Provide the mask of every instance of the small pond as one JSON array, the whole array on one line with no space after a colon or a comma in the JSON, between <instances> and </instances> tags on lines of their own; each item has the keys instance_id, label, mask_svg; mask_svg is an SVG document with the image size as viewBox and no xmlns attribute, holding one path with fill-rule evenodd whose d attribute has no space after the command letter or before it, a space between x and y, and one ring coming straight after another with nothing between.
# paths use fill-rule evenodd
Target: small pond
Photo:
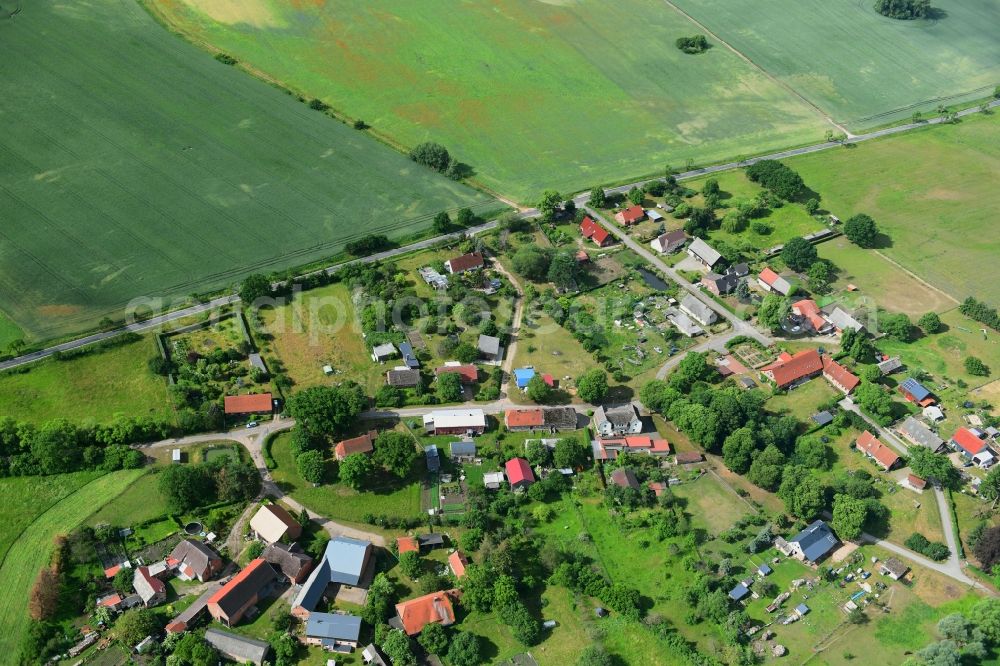
<instances>
[{"instance_id":1,"label":"small pond","mask_svg":"<svg viewBox=\"0 0 1000 666\"><path fill-rule=\"evenodd\" d=\"M668 289L668 284L656 274L642 267L638 267L637 270L645 283L651 288L662 291Z\"/></svg>"}]
</instances>

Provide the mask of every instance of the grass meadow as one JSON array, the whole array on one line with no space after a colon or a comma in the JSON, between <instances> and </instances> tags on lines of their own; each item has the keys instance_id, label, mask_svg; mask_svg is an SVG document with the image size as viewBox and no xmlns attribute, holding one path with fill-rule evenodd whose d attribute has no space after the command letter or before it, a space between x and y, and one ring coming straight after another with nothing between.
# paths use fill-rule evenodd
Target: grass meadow
<instances>
[{"instance_id":1,"label":"grass meadow","mask_svg":"<svg viewBox=\"0 0 1000 666\"><path fill-rule=\"evenodd\" d=\"M995 27L1000 21L1000 6L991 0L942 1L933 3L938 17L928 20L907 21L887 19L873 10L874 1L849 0L756 2L752 0L672 0L680 7L754 62L837 121L855 130L909 118L914 110L932 111L941 103L968 101L989 96L1000 77L1000 52L995 47Z\"/></svg>"},{"instance_id":2,"label":"grass meadow","mask_svg":"<svg viewBox=\"0 0 1000 666\"><path fill-rule=\"evenodd\" d=\"M45 565L53 547L53 539L56 535L67 533L81 523L96 509L112 501L136 479L147 472L142 469L110 473L90 481L40 513L27 527L9 549L0 566L0 579L4 582L5 594L0 597L0 621L5 630L0 638L0 652L9 655L17 654L28 625L27 603L31 587L40 568Z\"/></svg>"},{"instance_id":3,"label":"grass meadow","mask_svg":"<svg viewBox=\"0 0 1000 666\"><path fill-rule=\"evenodd\" d=\"M675 48L675 39L700 32L696 25L660 0L541 2L534 0L474 1L444 4L431 0L404 2L357 0L334 3L289 3L276 0L249 0L238 4L216 0L146 3L168 24L197 43L210 43L269 76L326 102L352 118L363 118L378 133L408 147L429 139L442 143L476 170L476 180L519 201L532 201L544 189L572 190L661 170L667 161L680 165L688 158L703 162L818 140L830 126L819 113L732 52L716 44L706 54L687 55Z\"/></svg>"},{"instance_id":4,"label":"grass meadow","mask_svg":"<svg viewBox=\"0 0 1000 666\"><path fill-rule=\"evenodd\" d=\"M66 360L51 358L35 362L0 374L0 402L3 406L3 415L20 420L39 423L58 417L77 422L107 423L122 415L133 417L144 416L169 417L172 412L166 379L148 371L147 361L158 353L152 338L144 337L140 340L99 350Z\"/></svg>"},{"instance_id":5,"label":"grass meadow","mask_svg":"<svg viewBox=\"0 0 1000 666\"><path fill-rule=\"evenodd\" d=\"M808 186L822 195L821 205L844 220L861 211L872 216L888 239L878 251L959 301L972 294L995 305L1000 303L1000 266L995 259L1000 251L1000 240L994 232L996 211L1000 208L1000 190L995 186L1000 172L1000 143L996 139L1000 121L997 116L972 116L955 125L942 126L860 144L856 147L786 160L787 164L800 173ZM877 271L872 282L880 291L898 279L898 273L885 268ZM942 306L939 295L926 305L928 310Z\"/></svg>"},{"instance_id":6,"label":"grass meadow","mask_svg":"<svg viewBox=\"0 0 1000 666\"><path fill-rule=\"evenodd\" d=\"M360 523L367 513L411 518L419 515L421 507L420 492L421 486L419 473L415 472L407 479L401 482L395 479L373 486L374 490L358 492L341 483L325 483L315 488L300 477L289 447L291 433L282 433L273 438L270 444L270 452L275 465L271 470L272 477L282 490L311 510L334 520L342 520ZM420 458L414 466L422 470L425 462Z\"/></svg>"},{"instance_id":7,"label":"grass meadow","mask_svg":"<svg viewBox=\"0 0 1000 666\"><path fill-rule=\"evenodd\" d=\"M0 206L7 214L0 264L0 308L33 339L53 338L94 326L104 315L117 316L134 297L175 298L228 286L250 272L278 270L336 255L346 242L372 232L404 239L430 228L433 215L443 209L495 207L490 198L421 167L360 132L312 110L289 95L220 62L165 30L136 3L101 0L87 4L42 2L26 4L16 19L2 24L5 57L0 68L6 85L0 108L9 130L0 141L5 177Z\"/></svg>"}]
</instances>

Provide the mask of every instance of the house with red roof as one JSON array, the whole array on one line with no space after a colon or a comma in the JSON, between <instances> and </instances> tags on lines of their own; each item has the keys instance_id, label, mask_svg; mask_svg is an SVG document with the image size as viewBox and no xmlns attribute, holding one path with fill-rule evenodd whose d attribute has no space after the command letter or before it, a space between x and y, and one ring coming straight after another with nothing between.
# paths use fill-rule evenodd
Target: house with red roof
<instances>
[{"instance_id":1,"label":"house with red roof","mask_svg":"<svg viewBox=\"0 0 1000 666\"><path fill-rule=\"evenodd\" d=\"M416 538L407 536L403 537L398 537L396 541L398 554L402 554L406 552L420 552L420 547Z\"/></svg>"},{"instance_id":2,"label":"house with red roof","mask_svg":"<svg viewBox=\"0 0 1000 666\"><path fill-rule=\"evenodd\" d=\"M793 303L791 307L793 314L799 316L803 321L808 322L810 327L817 333L822 334L827 333L832 331L834 327L823 315L818 305L814 300L808 299L804 299Z\"/></svg>"},{"instance_id":3,"label":"house with red roof","mask_svg":"<svg viewBox=\"0 0 1000 666\"><path fill-rule=\"evenodd\" d=\"M540 408L522 408L518 409L510 409L505 411L504 420L506 428L511 431L528 430L535 428L541 428L544 424L544 410Z\"/></svg>"},{"instance_id":4,"label":"house with red roof","mask_svg":"<svg viewBox=\"0 0 1000 666\"><path fill-rule=\"evenodd\" d=\"M996 457L987 444L985 433L975 428L960 427L952 436L949 442L950 447L960 453L966 461L985 469L993 465Z\"/></svg>"},{"instance_id":5,"label":"house with red roof","mask_svg":"<svg viewBox=\"0 0 1000 666\"><path fill-rule=\"evenodd\" d=\"M792 289L792 285L769 267L765 267L758 276L757 281L759 285L765 292L776 293L787 296Z\"/></svg>"},{"instance_id":6,"label":"house with red roof","mask_svg":"<svg viewBox=\"0 0 1000 666\"><path fill-rule=\"evenodd\" d=\"M591 240L599 247L604 247L611 244L610 233L601 225L588 216L584 216L580 226L580 230L583 237Z\"/></svg>"},{"instance_id":7,"label":"house with red roof","mask_svg":"<svg viewBox=\"0 0 1000 666\"><path fill-rule=\"evenodd\" d=\"M444 262L445 268L449 274L459 274L471 270L480 269L484 267L485 263L483 255L478 252L474 252L453 258Z\"/></svg>"},{"instance_id":8,"label":"house with red roof","mask_svg":"<svg viewBox=\"0 0 1000 666\"><path fill-rule=\"evenodd\" d=\"M224 411L227 415L266 414L271 414L273 407L272 393L264 393L262 394L251 394L232 396L225 396L224 401Z\"/></svg>"},{"instance_id":9,"label":"house with red roof","mask_svg":"<svg viewBox=\"0 0 1000 666\"><path fill-rule=\"evenodd\" d=\"M435 375L439 377L444 374L454 373L459 375L461 384L474 384L478 379L478 370L476 366L472 364L456 364L451 365L447 364L435 369Z\"/></svg>"},{"instance_id":10,"label":"house with red roof","mask_svg":"<svg viewBox=\"0 0 1000 666\"><path fill-rule=\"evenodd\" d=\"M824 378L841 391L846 394L850 394L857 386L860 382L860 378L853 374L845 367L827 356L823 356L823 374Z\"/></svg>"},{"instance_id":11,"label":"house with red roof","mask_svg":"<svg viewBox=\"0 0 1000 666\"><path fill-rule=\"evenodd\" d=\"M617 222L624 226L629 226L637 223L645 218L646 214L643 208L638 205L633 205L616 213L614 217Z\"/></svg>"},{"instance_id":12,"label":"house with red roof","mask_svg":"<svg viewBox=\"0 0 1000 666\"><path fill-rule=\"evenodd\" d=\"M247 612L270 594L273 585L279 577L269 563L261 557L252 561L229 581L209 598L207 606L212 617L226 626L235 626Z\"/></svg>"},{"instance_id":13,"label":"house with red roof","mask_svg":"<svg viewBox=\"0 0 1000 666\"><path fill-rule=\"evenodd\" d=\"M761 372L781 389L791 388L820 374L823 369L823 363L819 352L814 349L800 351L793 355L783 352L774 363L761 368Z\"/></svg>"},{"instance_id":14,"label":"house with red roof","mask_svg":"<svg viewBox=\"0 0 1000 666\"><path fill-rule=\"evenodd\" d=\"M456 578L464 577L466 568L469 563L468 558L460 550L456 550L449 555L448 559L449 567Z\"/></svg>"},{"instance_id":15,"label":"house with red roof","mask_svg":"<svg viewBox=\"0 0 1000 666\"><path fill-rule=\"evenodd\" d=\"M455 614L453 604L453 599L457 599L459 591L454 589L429 594L396 604L395 609L398 617L390 624L397 624L410 636L416 636L428 624L437 623L443 626L449 626L455 623Z\"/></svg>"},{"instance_id":16,"label":"house with red roof","mask_svg":"<svg viewBox=\"0 0 1000 666\"><path fill-rule=\"evenodd\" d=\"M374 442L378 434L377 430L371 430L366 433L357 437L338 442L334 448L335 456L338 461L342 461L348 456L356 453L369 454L374 451Z\"/></svg>"},{"instance_id":17,"label":"house with red roof","mask_svg":"<svg viewBox=\"0 0 1000 666\"><path fill-rule=\"evenodd\" d=\"M631 435L618 438L600 439L595 441L594 454L596 460L614 460L621 452L638 453L644 453L657 456L665 456L671 454L671 448L669 443L666 439L644 435Z\"/></svg>"},{"instance_id":18,"label":"house with red roof","mask_svg":"<svg viewBox=\"0 0 1000 666\"><path fill-rule=\"evenodd\" d=\"M522 458L513 458L508 460L505 466L506 476L512 490L517 490L526 488L536 481L528 461Z\"/></svg>"},{"instance_id":19,"label":"house with red roof","mask_svg":"<svg viewBox=\"0 0 1000 666\"><path fill-rule=\"evenodd\" d=\"M900 462L900 458L891 448L880 442L876 436L869 431L865 431L856 439L856 445L857 449L873 460L886 471L893 469Z\"/></svg>"}]
</instances>

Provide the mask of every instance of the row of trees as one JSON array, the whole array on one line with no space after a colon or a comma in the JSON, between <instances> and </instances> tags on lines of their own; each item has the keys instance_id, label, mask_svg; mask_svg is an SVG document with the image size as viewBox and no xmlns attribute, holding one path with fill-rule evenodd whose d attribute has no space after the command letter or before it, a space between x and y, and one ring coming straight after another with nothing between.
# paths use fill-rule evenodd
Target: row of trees
<instances>
[{"instance_id":1,"label":"row of trees","mask_svg":"<svg viewBox=\"0 0 1000 666\"><path fill-rule=\"evenodd\" d=\"M107 471L138 468L144 464L145 457L142 453L126 445L130 443L165 438L174 431L168 423L150 417L132 418L120 418L111 424L101 425L76 425L64 419L57 419L37 425L13 420L7 417L0 419L0 476L48 475L88 469Z\"/></svg>"},{"instance_id":2,"label":"row of trees","mask_svg":"<svg viewBox=\"0 0 1000 666\"><path fill-rule=\"evenodd\" d=\"M172 512L183 513L218 502L242 502L251 500L260 493L261 481L258 471L252 463L239 460L232 456L224 456L217 459L197 464L172 465L163 470L159 475L158 488Z\"/></svg>"}]
</instances>

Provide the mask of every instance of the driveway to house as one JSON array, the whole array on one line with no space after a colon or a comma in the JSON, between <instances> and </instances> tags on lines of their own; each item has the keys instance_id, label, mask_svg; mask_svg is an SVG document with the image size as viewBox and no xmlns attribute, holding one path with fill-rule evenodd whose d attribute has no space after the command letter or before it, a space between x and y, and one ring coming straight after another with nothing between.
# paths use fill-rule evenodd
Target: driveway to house
<instances>
[{"instance_id":1,"label":"driveway to house","mask_svg":"<svg viewBox=\"0 0 1000 666\"><path fill-rule=\"evenodd\" d=\"M986 589L974 581L964 573L959 555L960 550L955 534L951 511L944 493L938 485L934 485L934 493L942 523L942 528L950 554L947 562L937 563L920 556L904 548L886 541L875 540L881 545L906 555L910 553L919 558L921 563L962 582L967 582L982 589ZM908 447L893 433L880 425L861 411L848 396L839 402L841 408L859 415L879 437L885 440L903 456L908 455ZM864 535L867 540L876 539L870 535Z\"/></svg>"},{"instance_id":2,"label":"driveway to house","mask_svg":"<svg viewBox=\"0 0 1000 666\"><path fill-rule=\"evenodd\" d=\"M512 371L523 314L524 306L524 293L520 283L515 276L504 268L494 256L493 261L493 268L506 277L517 291L519 295L515 300L509 335L510 340L508 346L504 351L504 357L502 368L505 375L509 377Z\"/></svg>"},{"instance_id":3,"label":"driveway to house","mask_svg":"<svg viewBox=\"0 0 1000 666\"><path fill-rule=\"evenodd\" d=\"M669 372L681 362L686 354L692 352L702 352L712 350L719 352L725 352L727 343L734 338L741 334L733 330L729 332L714 336L694 346L676 354L667 360L664 364L657 372L656 379L661 380L665 379Z\"/></svg>"}]
</instances>

